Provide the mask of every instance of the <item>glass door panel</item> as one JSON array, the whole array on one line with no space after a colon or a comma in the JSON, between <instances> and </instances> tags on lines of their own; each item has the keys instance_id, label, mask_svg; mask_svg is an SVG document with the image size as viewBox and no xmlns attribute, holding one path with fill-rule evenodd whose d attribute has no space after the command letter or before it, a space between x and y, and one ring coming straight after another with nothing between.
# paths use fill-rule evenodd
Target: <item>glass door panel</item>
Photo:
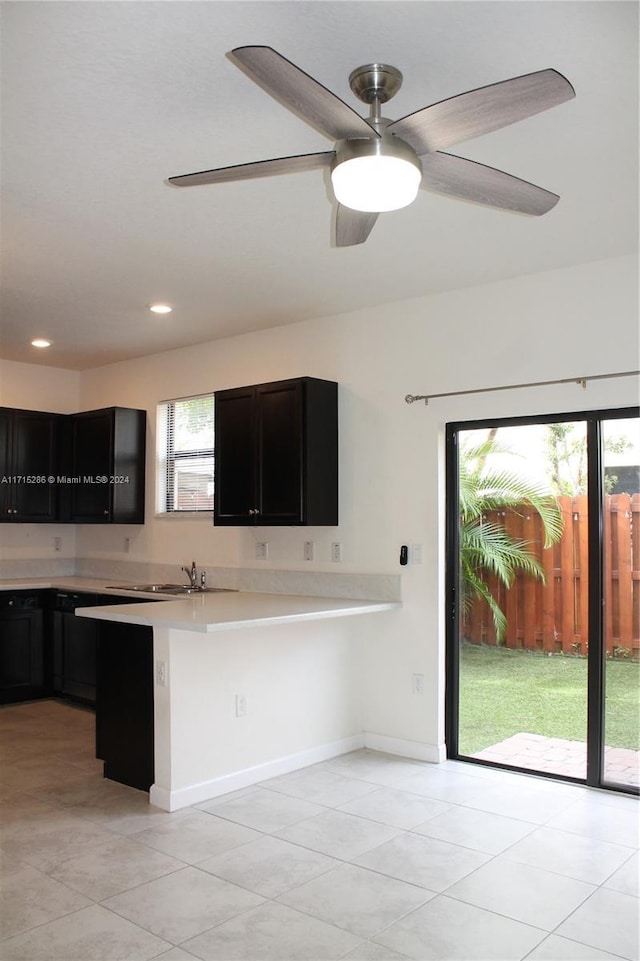
<instances>
[{"instance_id":1,"label":"glass door panel","mask_svg":"<svg viewBox=\"0 0 640 961\"><path fill-rule=\"evenodd\" d=\"M537 423L458 431L458 616L457 755L535 771L586 779L587 767L588 568L587 435L585 422Z\"/></svg>"},{"instance_id":2,"label":"glass door panel","mask_svg":"<svg viewBox=\"0 0 640 961\"><path fill-rule=\"evenodd\" d=\"M638 418L602 421L604 479L603 510L604 654L605 694L604 719L604 782L619 786L639 786L640 708L640 469L640 422Z\"/></svg>"}]
</instances>

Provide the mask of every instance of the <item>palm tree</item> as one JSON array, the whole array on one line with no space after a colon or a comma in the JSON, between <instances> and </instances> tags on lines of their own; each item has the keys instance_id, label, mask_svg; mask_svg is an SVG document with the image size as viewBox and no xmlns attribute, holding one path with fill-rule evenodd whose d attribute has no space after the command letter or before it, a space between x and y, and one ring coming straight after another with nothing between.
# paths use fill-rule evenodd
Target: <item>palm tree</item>
<instances>
[{"instance_id":1,"label":"palm tree","mask_svg":"<svg viewBox=\"0 0 640 961\"><path fill-rule=\"evenodd\" d=\"M562 534L563 519L557 500L543 484L522 476L515 470L487 464L494 454L518 456L510 449L496 441L495 432L479 444L462 444L459 461L459 505L460 513L459 546L463 612L468 612L475 598L482 598L490 608L498 642L504 638L507 623L505 615L484 580L484 572L494 574L507 588L511 587L518 573L522 572L545 582L544 568L529 549L530 542L514 538L498 523L485 519L489 511L523 507L535 510L540 516L544 532L544 548L548 547L559 540Z\"/></svg>"}]
</instances>

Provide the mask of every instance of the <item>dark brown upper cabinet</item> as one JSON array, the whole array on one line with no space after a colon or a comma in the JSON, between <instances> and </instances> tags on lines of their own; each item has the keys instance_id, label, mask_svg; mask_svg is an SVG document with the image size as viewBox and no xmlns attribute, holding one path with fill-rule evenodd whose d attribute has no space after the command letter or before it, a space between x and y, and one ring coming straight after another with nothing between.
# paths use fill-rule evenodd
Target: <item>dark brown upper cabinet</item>
<instances>
[{"instance_id":1,"label":"dark brown upper cabinet","mask_svg":"<svg viewBox=\"0 0 640 961\"><path fill-rule=\"evenodd\" d=\"M220 526L286 526L291 525L338 526L338 413L337 386L336 382L305 377L215 392L215 457L214 524Z\"/></svg>"},{"instance_id":2,"label":"dark brown upper cabinet","mask_svg":"<svg viewBox=\"0 0 640 961\"><path fill-rule=\"evenodd\" d=\"M132 524L144 524L145 484L145 453L146 411L113 407L70 415L67 419L64 457L68 479L64 492L63 520L83 524L105 523Z\"/></svg>"},{"instance_id":3,"label":"dark brown upper cabinet","mask_svg":"<svg viewBox=\"0 0 640 961\"><path fill-rule=\"evenodd\" d=\"M57 475L58 471L57 444L62 415L50 413L9 408L0 408L0 522L28 522L45 523L57 520Z\"/></svg>"}]
</instances>

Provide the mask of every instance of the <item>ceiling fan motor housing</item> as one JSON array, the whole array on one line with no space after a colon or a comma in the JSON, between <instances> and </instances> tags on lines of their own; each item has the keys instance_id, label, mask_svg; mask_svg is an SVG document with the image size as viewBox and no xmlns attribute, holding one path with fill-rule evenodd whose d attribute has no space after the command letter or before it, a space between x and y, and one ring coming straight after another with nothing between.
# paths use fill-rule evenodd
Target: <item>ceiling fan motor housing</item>
<instances>
[{"instance_id":1,"label":"ceiling fan motor housing","mask_svg":"<svg viewBox=\"0 0 640 961\"><path fill-rule=\"evenodd\" d=\"M340 140L335 144L336 158L334 162L334 167L350 159L376 156L396 158L411 163L422 175L422 167L420 159L413 148L400 138L390 134L386 134L382 131L380 137L350 139Z\"/></svg>"}]
</instances>

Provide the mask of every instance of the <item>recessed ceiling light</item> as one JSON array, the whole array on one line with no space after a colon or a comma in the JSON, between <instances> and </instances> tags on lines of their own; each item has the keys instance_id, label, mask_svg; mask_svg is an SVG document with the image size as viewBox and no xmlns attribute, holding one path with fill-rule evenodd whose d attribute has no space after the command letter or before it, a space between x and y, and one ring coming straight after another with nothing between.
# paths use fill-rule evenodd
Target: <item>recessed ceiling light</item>
<instances>
[{"instance_id":1,"label":"recessed ceiling light","mask_svg":"<svg viewBox=\"0 0 640 961\"><path fill-rule=\"evenodd\" d=\"M37 338L31 341L31 345L37 348L46 348L51 346L51 341L43 338Z\"/></svg>"},{"instance_id":2,"label":"recessed ceiling light","mask_svg":"<svg viewBox=\"0 0 640 961\"><path fill-rule=\"evenodd\" d=\"M159 303L157 304L152 304L148 307L152 312L160 314L166 314L172 312L172 307L166 304Z\"/></svg>"}]
</instances>

